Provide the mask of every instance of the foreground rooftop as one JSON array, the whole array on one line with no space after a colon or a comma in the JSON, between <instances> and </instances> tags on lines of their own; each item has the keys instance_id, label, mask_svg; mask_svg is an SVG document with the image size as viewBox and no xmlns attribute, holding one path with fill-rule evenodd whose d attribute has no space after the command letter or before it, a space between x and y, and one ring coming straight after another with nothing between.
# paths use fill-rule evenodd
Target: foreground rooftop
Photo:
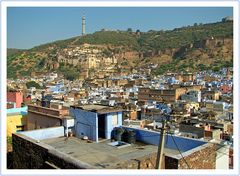
<instances>
[{"instance_id":1,"label":"foreground rooftop","mask_svg":"<svg viewBox=\"0 0 240 176\"><path fill-rule=\"evenodd\" d=\"M13 135L14 141L24 148L30 145L35 152L35 155L43 154L42 162L49 162L59 168L107 169L151 169L155 168L156 159L160 134L157 132L131 128L129 129L136 130L136 138L137 142L134 144L127 144L123 146L111 145L112 144L111 140L104 139L98 142L94 142L74 137L64 137L64 126L60 127L55 127L30 131L19 132L19 133ZM202 141L173 136L171 137L167 135L165 141L164 153L165 157L165 169L178 168L187 168L187 166L179 164L183 162L182 155L189 160L192 164L191 168L215 168L215 162L213 162L215 158L215 146ZM195 165L191 158L201 158L201 165ZM21 151L15 148L16 152L14 153L20 157L24 157ZM21 168L35 168L26 162ZM202 159L208 157L211 159L206 163ZM174 143L174 140L178 144L178 148ZM38 167L42 167L43 163L40 163ZM123 127L124 128L128 128L130 127Z\"/></svg>"},{"instance_id":2,"label":"foreground rooftop","mask_svg":"<svg viewBox=\"0 0 240 176\"><path fill-rule=\"evenodd\" d=\"M157 153L157 146L152 145L148 145L141 143L134 144L122 148L118 148L114 146L109 145L110 140L106 140L102 142L96 143L90 143L85 140L79 139L75 137L71 137L67 139L64 137L57 138L47 139L40 141L51 146L60 151L73 157L97 168L115 168L120 163L125 162L132 159L137 159L153 153ZM173 152L170 148L168 152L176 153L177 151L173 150Z\"/></svg>"}]
</instances>

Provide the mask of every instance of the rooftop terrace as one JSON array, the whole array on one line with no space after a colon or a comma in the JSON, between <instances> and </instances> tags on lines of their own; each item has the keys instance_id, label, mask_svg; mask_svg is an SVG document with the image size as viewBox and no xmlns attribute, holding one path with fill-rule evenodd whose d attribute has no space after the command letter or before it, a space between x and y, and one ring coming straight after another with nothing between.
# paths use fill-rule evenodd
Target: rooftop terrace
<instances>
[{"instance_id":1,"label":"rooftop terrace","mask_svg":"<svg viewBox=\"0 0 240 176\"><path fill-rule=\"evenodd\" d=\"M80 165L85 165L89 168L107 169L110 168L127 168L129 163L136 163L140 161L150 160L154 161L153 157L157 158L156 157L158 141L159 141L159 133L151 131L135 129L136 130L136 137L137 141L136 144L132 144L124 147L119 147L108 145L112 142L109 140L104 140L97 143L95 142L84 140L74 137L64 137L64 127L51 127L53 128L42 129L31 131L20 132L19 135L28 140L30 140L34 143L41 146L54 153L58 153L56 155L64 156L64 158L68 158L72 163L76 163L80 162ZM175 139L179 146L179 149L184 156L186 156L194 152L204 148L206 142L195 140L174 136ZM182 158L171 137L168 136L165 142L164 155L168 157L177 159L177 160ZM138 166L134 166L134 168L138 168Z\"/></svg>"},{"instance_id":2,"label":"rooftop terrace","mask_svg":"<svg viewBox=\"0 0 240 176\"><path fill-rule=\"evenodd\" d=\"M76 108L83 109L83 110L96 112L100 114L103 114L113 112L117 112L122 111L122 109L114 107L101 105L95 104L91 105L87 105L79 106L71 106L72 108Z\"/></svg>"},{"instance_id":3,"label":"rooftop terrace","mask_svg":"<svg viewBox=\"0 0 240 176\"><path fill-rule=\"evenodd\" d=\"M83 140L73 137L67 139L64 137L55 138L47 139L40 141L53 147L57 150L64 153L69 155L74 158L82 161L97 168L115 168L119 164L125 162L129 160L141 158L147 155L152 154L157 152L157 146L152 145L148 145L141 143L133 144L129 146L121 148L117 148L108 144L112 141L108 140L97 143L90 143L85 140ZM178 154L176 150L167 149L165 152L173 154Z\"/></svg>"}]
</instances>

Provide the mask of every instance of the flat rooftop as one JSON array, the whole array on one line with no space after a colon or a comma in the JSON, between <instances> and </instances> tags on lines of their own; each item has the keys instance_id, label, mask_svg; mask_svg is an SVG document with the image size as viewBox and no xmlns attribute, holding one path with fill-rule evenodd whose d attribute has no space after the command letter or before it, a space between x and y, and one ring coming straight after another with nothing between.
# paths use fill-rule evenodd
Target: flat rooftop
<instances>
[{"instance_id":1,"label":"flat rooftop","mask_svg":"<svg viewBox=\"0 0 240 176\"><path fill-rule=\"evenodd\" d=\"M108 144L112 141L107 140L97 143L90 143L85 140L79 139L75 137L68 137L70 138L62 137L57 137L59 138L54 138L41 140L41 142L51 146L57 150L66 154L80 161L82 161L95 167L101 169L105 168L106 169L116 167L120 163L140 158L156 153L158 148L157 146L141 143L138 142L135 144L121 148L117 148ZM170 156L178 155L179 151L172 149L165 148L164 151L165 155Z\"/></svg>"},{"instance_id":2,"label":"flat rooftop","mask_svg":"<svg viewBox=\"0 0 240 176\"><path fill-rule=\"evenodd\" d=\"M92 105L88 105L78 106L73 106L71 107L82 109L88 111L92 111L96 112L100 114L112 112L118 112L123 110L120 108L119 108L108 106L101 105L95 104Z\"/></svg>"},{"instance_id":3,"label":"flat rooftop","mask_svg":"<svg viewBox=\"0 0 240 176\"><path fill-rule=\"evenodd\" d=\"M15 112L11 113L8 113L7 116L11 116L22 115L21 112Z\"/></svg>"}]
</instances>

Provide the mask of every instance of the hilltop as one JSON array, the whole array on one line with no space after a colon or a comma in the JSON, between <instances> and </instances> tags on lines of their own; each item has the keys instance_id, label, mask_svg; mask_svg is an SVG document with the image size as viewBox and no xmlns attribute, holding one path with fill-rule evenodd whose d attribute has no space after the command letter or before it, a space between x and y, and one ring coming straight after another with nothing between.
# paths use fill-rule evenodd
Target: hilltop
<instances>
[{"instance_id":1,"label":"hilltop","mask_svg":"<svg viewBox=\"0 0 240 176\"><path fill-rule=\"evenodd\" d=\"M7 51L7 56L9 56L19 53L23 51L22 49L8 48Z\"/></svg>"},{"instance_id":2,"label":"hilltop","mask_svg":"<svg viewBox=\"0 0 240 176\"><path fill-rule=\"evenodd\" d=\"M33 71L55 71L64 73L70 70L76 74L83 70L81 64L76 63L76 58L85 50L91 50L89 54L92 52L97 59L117 59L115 64L119 69L127 67L139 69L150 64L154 64L158 66L153 70L155 74L161 74L168 70L173 71L183 71L187 69L194 71L208 68L217 70L224 66L232 66L233 60L233 22L229 21L206 24L195 24L192 26L188 26L165 31L157 31L151 30L146 32L126 30L128 31L98 31L92 34L74 37L66 40L57 41L38 46L28 50L20 51L8 55L7 61L8 65L8 77L23 76L27 76ZM88 45L87 49L82 46ZM77 62L81 62L80 58Z\"/></svg>"}]
</instances>

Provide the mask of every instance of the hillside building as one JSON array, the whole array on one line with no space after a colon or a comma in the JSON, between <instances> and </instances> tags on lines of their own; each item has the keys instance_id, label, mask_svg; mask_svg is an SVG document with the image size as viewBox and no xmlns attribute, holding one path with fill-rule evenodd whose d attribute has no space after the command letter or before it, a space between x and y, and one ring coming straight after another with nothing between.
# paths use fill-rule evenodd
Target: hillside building
<instances>
[{"instance_id":1,"label":"hillside building","mask_svg":"<svg viewBox=\"0 0 240 176\"><path fill-rule=\"evenodd\" d=\"M185 88L167 89L161 90L146 88L139 88L138 99L138 101L146 101L151 100L159 102L165 102L169 103L170 102L176 102L174 101L179 100L181 95L186 93L186 89Z\"/></svg>"}]
</instances>

